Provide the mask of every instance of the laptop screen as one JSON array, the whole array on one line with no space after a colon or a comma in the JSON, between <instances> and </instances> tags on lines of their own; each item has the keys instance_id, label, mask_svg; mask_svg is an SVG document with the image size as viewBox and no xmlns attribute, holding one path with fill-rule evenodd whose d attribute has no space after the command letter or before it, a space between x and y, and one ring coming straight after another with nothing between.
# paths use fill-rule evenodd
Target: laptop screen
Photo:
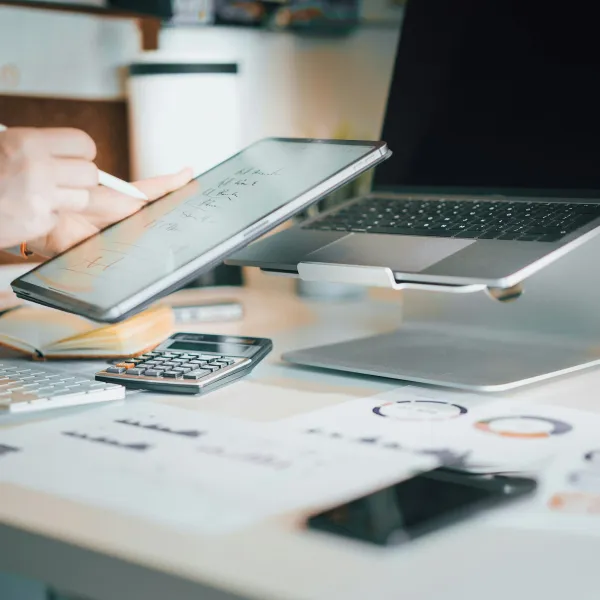
<instances>
[{"instance_id":1,"label":"laptop screen","mask_svg":"<svg viewBox=\"0 0 600 600\"><path fill-rule=\"evenodd\" d=\"M600 45L597 38L598 23L594 11L595 3L576 0L555 6L530 0L410 0L406 9L382 135L394 153L391 159L378 168L375 177L375 188L439 189L449 191L550 192L584 197L600 189Z\"/></svg>"}]
</instances>

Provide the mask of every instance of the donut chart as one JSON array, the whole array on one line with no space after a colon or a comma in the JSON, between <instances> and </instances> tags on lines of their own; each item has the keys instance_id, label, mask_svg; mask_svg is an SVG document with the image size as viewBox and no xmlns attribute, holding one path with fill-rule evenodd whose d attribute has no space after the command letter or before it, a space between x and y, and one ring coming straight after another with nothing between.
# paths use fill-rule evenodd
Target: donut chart
<instances>
[{"instance_id":1,"label":"donut chart","mask_svg":"<svg viewBox=\"0 0 600 600\"><path fill-rule=\"evenodd\" d=\"M373 413L378 416L401 421L442 421L456 418L467 413L467 409L462 406L448 402L429 400L405 400L401 401L392 401L384 403L372 409Z\"/></svg>"},{"instance_id":2,"label":"donut chart","mask_svg":"<svg viewBox=\"0 0 600 600\"><path fill-rule=\"evenodd\" d=\"M483 432L499 436L520 439L543 439L567 433L572 430L572 426L565 422L559 420L529 415L511 415L481 420L475 423L474 427Z\"/></svg>"}]
</instances>

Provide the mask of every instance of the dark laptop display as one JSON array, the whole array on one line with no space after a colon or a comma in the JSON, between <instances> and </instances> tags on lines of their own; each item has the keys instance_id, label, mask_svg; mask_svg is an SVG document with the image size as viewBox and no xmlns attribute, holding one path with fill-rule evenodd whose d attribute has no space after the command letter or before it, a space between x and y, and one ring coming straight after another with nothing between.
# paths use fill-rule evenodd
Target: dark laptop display
<instances>
[{"instance_id":1,"label":"dark laptop display","mask_svg":"<svg viewBox=\"0 0 600 600\"><path fill-rule=\"evenodd\" d=\"M376 169L372 194L348 202L245 251L236 264L256 264L268 269L294 271L299 263L389 267L397 281L426 282L448 285L483 283L491 287L511 287L600 233L600 55L595 4L576 1L556 6L531 0L409 0L406 7L381 137L394 154Z\"/></svg>"},{"instance_id":2,"label":"dark laptop display","mask_svg":"<svg viewBox=\"0 0 600 600\"><path fill-rule=\"evenodd\" d=\"M579 10L543 10L537 1L412 0L408 5L396 60L382 135L395 155L376 170L375 191L501 194L535 196L539 201L528 203L480 203L415 199L367 199L311 225L313 228L384 234L556 242L600 216L600 205L575 202L545 205L539 197L597 198L600 187L600 50L590 26L594 21Z\"/></svg>"},{"instance_id":3,"label":"dark laptop display","mask_svg":"<svg viewBox=\"0 0 600 600\"><path fill-rule=\"evenodd\" d=\"M562 189L569 196L587 195L587 190L600 190L600 48L597 31L597 9L593 2L568 2L552 7L547 3L529 0L413 0L408 3L382 135L394 153L394 157L376 170L375 188L421 187L465 190L531 191L537 195L541 189L558 195Z\"/></svg>"}]
</instances>

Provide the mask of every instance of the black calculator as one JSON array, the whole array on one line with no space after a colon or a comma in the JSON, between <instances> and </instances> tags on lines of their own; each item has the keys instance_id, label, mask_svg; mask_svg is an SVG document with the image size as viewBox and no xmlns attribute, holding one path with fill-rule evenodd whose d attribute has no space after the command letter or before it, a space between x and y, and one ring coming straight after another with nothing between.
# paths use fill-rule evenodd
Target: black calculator
<instances>
[{"instance_id":1,"label":"black calculator","mask_svg":"<svg viewBox=\"0 0 600 600\"><path fill-rule=\"evenodd\" d=\"M175 333L153 351L112 365L97 373L95 377L98 381L120 384L129 388L171 393L206 394L232 382L248 374L273 349L271 340L264 338L229 336L189 333Z\"/></svg>"}]
</instances>

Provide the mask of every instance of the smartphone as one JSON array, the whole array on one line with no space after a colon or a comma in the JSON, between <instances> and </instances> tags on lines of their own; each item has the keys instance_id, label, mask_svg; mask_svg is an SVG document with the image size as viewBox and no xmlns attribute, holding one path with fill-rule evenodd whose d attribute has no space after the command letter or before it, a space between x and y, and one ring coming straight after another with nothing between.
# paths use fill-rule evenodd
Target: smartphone
<instances>
[{"instance_id":1,"label":"smartphone","mask_svg":"<svg viewBox=\"0 0 600 600\"><path fill-rule=\"evenodd\" d=\"M309 528L381 546L392 546L402 544L444 527L458 522L483 511L532 494L538 486L534 478L497 475L475 475L448 471L442 467L424 473L353 501L313 516L307 522Z\"/></svg>"}]
</instances>

